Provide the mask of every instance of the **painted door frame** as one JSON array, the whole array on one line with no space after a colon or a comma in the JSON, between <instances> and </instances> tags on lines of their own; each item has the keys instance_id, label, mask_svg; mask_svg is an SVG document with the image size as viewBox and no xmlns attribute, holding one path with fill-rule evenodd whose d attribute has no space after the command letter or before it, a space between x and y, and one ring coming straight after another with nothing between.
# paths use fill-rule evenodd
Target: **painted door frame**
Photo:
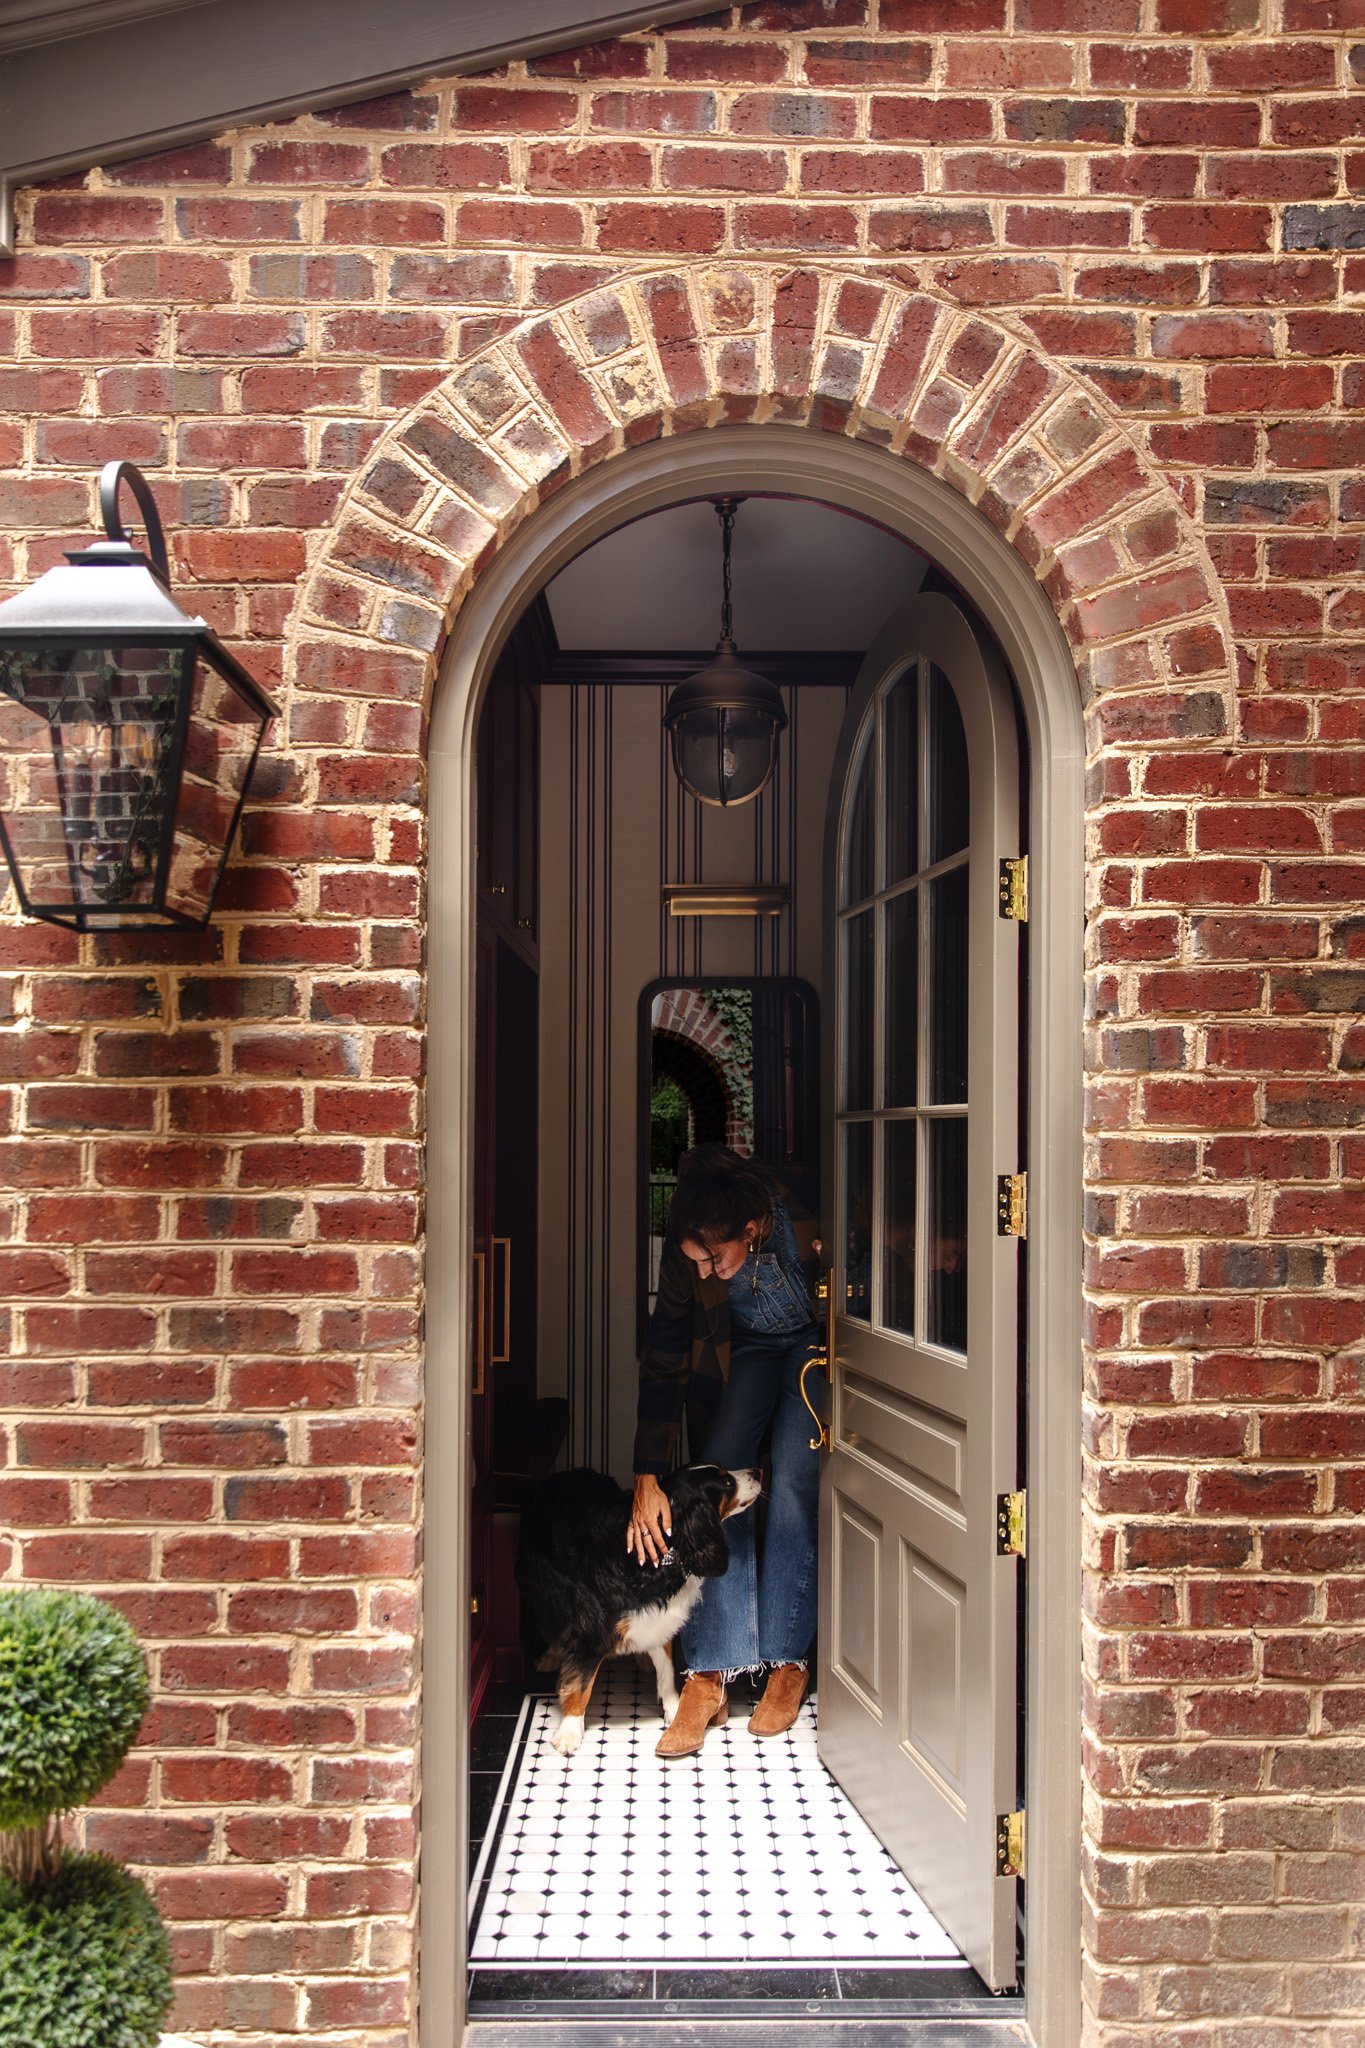
<instances>
[{"instance_id":1,"label":"painted door frame","mask_svg":"<svg viewBox=\"0 0 1365 2048\"><path fill-rule=\"evenodd\" d=\"M499 647L524 605L569 559L620 525L683 500L744 489L819 500L897 532L929 554L975 602L999 640L1019 693L1028 737L1031 889L1028 1103L1031 1271L1051 1278L1028 1292L1028 1459L1030 1522L1027 1640L1028 1936L1026 2018L1038 2048L1073 2048L1081 2033L1081 1317L1084 746L1079 686L1070 650L1049 602L1025 562L952 485L871 445L792 426L726 426L661 440L600 463L530 515L479 577L454 626L434 695L429 750L427 1273L424 1526L420 2048L452 2048L465 2038L467 1788L470 1134L473 1042L459 1021L474 1014L473 751L478 712Z\"/></svg>"}]
</instances>

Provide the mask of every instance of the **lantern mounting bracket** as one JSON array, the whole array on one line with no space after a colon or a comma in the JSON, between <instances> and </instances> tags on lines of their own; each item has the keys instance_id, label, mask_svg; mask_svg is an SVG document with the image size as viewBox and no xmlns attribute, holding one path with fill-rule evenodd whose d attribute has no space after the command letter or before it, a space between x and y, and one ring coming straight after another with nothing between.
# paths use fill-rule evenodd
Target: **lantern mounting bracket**
<instances>
[{"instance_id":1,"label":"lantern mounting bracket","mask_svg":"<svg viewBox=\"0 0 1365 2048\"><path fill-rule=\"evenodd\" d=\"M82 550L67 551L66 559L76 565L147 567L169 591L171 581L169 559L162 524L151 488L138 468L129 460L112 460L104 465L99 478L99 505L106 538ZM126 483L143 515L146 554L133 547L131 532L121 523L118 507L119 492Z\"/></svg>"}]
</instances>

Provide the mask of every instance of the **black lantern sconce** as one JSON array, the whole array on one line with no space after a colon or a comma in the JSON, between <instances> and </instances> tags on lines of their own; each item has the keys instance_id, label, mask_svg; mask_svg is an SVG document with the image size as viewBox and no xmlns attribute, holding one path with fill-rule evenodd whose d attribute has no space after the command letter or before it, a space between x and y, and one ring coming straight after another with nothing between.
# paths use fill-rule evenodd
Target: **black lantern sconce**
<instances>
[{"instance_id":1,"label":"black lantern sconce","mask_svg":"<svg viewBox=\"0 0 1365 2048\"><path fill-rule=\"evenodd\" d=\"M132 463L111 461L100 474L100 508L106 536L0 605L0 839L24 914L85 931L207 926L265 729L276 707L202 619L188 616L173 599L163 530L149 486ZM118 517L119 490L126 483L143 515L148 554L135 550Z\"/></svg>"},{"instance_id":2,"label":"black lantern sconce","mask_svg":"<svg viewBox=\"0 0 1365 2048\"><path fill-rule=\"evenodd\" d=\"M778 736L788 722L780 691L772 682L742 665L732 637L730 556L737 499L725 496L714 501L722 529L722 598L721 631L713 662L678 685L667 703L663 723L670 736L673 769L686 790L708 806L729 807L754 799L769 782L775 768Z\"/></svg>"}]
</instances>

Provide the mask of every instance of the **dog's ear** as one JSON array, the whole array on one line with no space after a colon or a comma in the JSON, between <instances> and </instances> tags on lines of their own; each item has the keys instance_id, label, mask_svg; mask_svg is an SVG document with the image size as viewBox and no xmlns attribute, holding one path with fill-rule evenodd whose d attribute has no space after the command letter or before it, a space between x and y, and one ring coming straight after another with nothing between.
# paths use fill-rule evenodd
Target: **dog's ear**
<instances>
[{"instance_id":1,"label":"dog's ear","mask_svg":"<svg viewBox=\"0 0 1365 2048\"><path fill-rule=\"evenodd\" d=\"M704 1491L680 1487L673 1503L672 1545L679 1561L689 1574L709 1578L723 1576L728 1568L729 1552L716 1507Z\"/></svg>"}]
</instances>

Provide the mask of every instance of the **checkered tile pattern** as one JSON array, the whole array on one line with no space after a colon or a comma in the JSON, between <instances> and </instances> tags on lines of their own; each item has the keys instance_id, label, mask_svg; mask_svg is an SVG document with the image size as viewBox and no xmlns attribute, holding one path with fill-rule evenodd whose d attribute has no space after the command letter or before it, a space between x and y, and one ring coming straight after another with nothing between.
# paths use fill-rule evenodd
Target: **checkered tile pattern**
<instances>
[{"instance_id":1,"label":"checkered tile pattern","mask_svg":"<svg viewBox=\"0 0 1365 2048\"><path fill-rule=\"evenodd\" d=\"M950 1967L963 1961L959 1952L817 1758L814 1707L807 1702L791 1732L761 1741L748 1735L744 1710L709 1735L699 1756L664 1763L652 1754L662 1726L652 1678L622 1659L604 1670L591 1703L583 1745L576 1757L565 1760L548 1746L559 1711L551 1701L527 1700L521 1738L514 1745L474 1884L471 1961L477 1968L682 1963L736 1966L801 1963Z\"/></svg>"}]
</instances>

